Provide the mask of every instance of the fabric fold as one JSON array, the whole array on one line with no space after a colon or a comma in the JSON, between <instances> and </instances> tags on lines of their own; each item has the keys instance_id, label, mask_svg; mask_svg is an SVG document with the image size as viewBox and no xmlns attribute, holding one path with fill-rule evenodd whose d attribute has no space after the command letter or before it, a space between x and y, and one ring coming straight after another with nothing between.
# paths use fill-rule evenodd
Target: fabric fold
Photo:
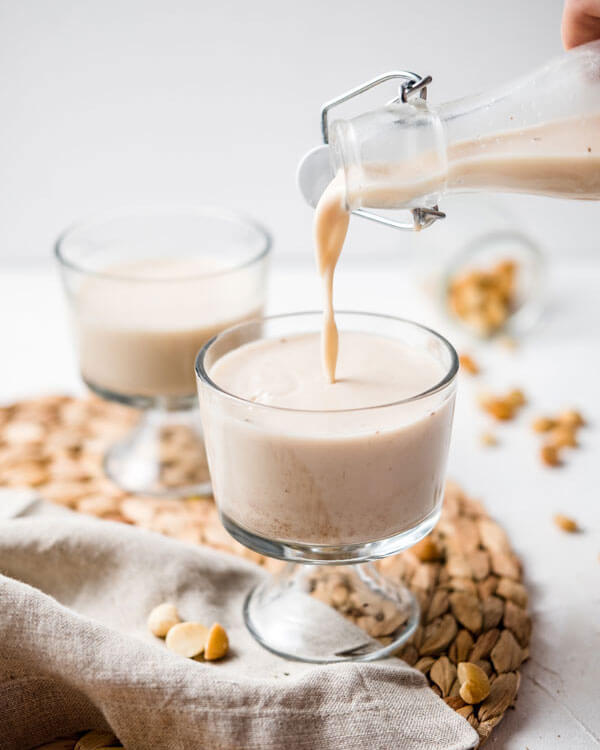
<instances>
[{"instance_id":1,"label":"fabric fold","mask_svg":"<svg viewBox=\"0 0 600 750\"><path fill-rule=\"evenodd\" d=\"M124 525L85 517L41 504L25 507L26 516L0 521L0 704L3 708L0 749L22 750L64 734L87 729L111 729L129 750L208 748L212 750L278 750L289 747L299 750L367 750L398 748L405 750L465 750L478 744L475 730L431 692L422 674L396 659L360 664L313 665L284 660L260 647L246 630L242 616L243 597L266 572L244 560ZM219 664L186 660L166 650L164 642L147 632L146 620L151 608L163 601L174 601L184 619L223 623L229 634L232 653Z\"/></svg>"}]
</instances>

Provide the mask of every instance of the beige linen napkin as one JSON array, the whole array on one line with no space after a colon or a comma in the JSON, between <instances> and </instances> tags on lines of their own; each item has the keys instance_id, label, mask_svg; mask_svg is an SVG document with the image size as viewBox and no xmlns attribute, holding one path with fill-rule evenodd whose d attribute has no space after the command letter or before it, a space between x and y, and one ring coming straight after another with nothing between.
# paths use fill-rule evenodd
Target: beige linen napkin
<instances>
[{"instance_id":1,"label":"beige linen napkin","mask_svg":"<svg viewBox=\"0 0 600 750\"><path fill-rule=\"evenodd\" d=\"M242 618L242 604L247 591L265 572L242 560L125 525L88 518L20 496L0 496L0 644L0 749L19 750L83 729L111 729L129 750L166 749L239 750L392 750L460 750L476 746L478 737L470 725L433 694L422 675L396 659L367 664L311 665L283 660L260 647L246 631ZM220 663L202 663L182 658L168 651L162 641L147 633L146 618L152 607L165 600L175 601L184 618L221 622L228 631L232 648L229 657Z\"/></svg>"}]
</instances>

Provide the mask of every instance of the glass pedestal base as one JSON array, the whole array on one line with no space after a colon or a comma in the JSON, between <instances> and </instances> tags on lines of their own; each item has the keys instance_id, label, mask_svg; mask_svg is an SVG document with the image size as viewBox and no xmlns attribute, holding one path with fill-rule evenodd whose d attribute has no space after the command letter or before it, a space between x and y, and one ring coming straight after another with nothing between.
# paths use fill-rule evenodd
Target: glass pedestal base
<instances>
[{"instance_id":1,"label":"glass pedestal base","mask_svg":"<svg viewBox=\"0 0 600 750\"><path fill-rule=\"evenodd\" d=\"M385 578L370 561L362 564L338 566L299 565L287 563L280 573L259 584L249 594L243 607L246 625L255 638L270 651L289 659L318 663L349 661L370 661L392 655L414 633L419 621L419 605L407 587Z\"/></svg>"},{"instance_id":2,"label":"glass pedestal base","mask_svg":"<svg viewBox=\"0 0 600 750\"><path fill-rule=\"evenodd\" d=\"M112 445L106 454L104 462L105 473L120 487L132 493L163 497L176 497L211 494L211 485L198 411L191 409L183 411L169 411L156 409L144 411L137 426L124 438Z\"/></svg>"}]
</instances>

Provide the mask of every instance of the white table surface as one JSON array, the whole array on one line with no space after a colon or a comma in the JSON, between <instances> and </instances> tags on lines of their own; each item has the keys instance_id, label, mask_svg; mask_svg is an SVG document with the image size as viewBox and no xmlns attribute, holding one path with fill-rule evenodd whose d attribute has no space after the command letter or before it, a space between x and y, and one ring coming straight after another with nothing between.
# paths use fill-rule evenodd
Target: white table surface
<instances>
[{"instance_id":1,"label":"white table surface","mask_svg":"<svg viewBox=\"0 0 600 750\"><path fill-rule=\"evenodd\" d=\"M569 262L551 269L549 285L549 308L541 326L514 353L495 345L471 344L468 348L482 364L482 374L476 379L461 375L449 474L482 501L507 530L523 563L534 621L530 660L524 666L516 711L509 711L487 746L518 750L587 749L600 745L600 494L598 483L600 435L600 254L596 260ZM0 270L0 400L6 401L43 392L81 392L58 279L51 270ZM399 314L443 327L398 259L391 259L387 264L367 271L342 262L335 289L337 307ZM553 412L571 405L581 408L591 425L581 433L582 449L569 453L565 466L557 470L542 467L537 456L540 440L528 427L534 414ZM320 293L309 259L304 267L275 266L271 279L269 311L273 312L319 308ZM501 442L497 448L481 447L479 434L489 426L476 405L476 390L488 385L499 390L513 386L522 387L531 402L516 422L493 428ZM551 518L556 511L576 517L584 532L571 536L556 529ZM466 348L459 334L448 332L459 350Z\"/></svg>"}]
</instances>

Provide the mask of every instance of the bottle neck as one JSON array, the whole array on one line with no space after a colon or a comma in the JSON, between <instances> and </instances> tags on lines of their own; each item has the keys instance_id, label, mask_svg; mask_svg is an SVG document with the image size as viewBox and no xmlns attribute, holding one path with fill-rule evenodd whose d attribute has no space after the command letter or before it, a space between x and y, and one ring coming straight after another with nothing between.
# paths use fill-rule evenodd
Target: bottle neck
<instances>
[{"instance_id":1,"label":"bottle neck","mask_svg":"<svg viewBox=\"0 0 600 750\"><path fill-rule=\"evenodd\" d=\"M343 175L347 207L351 210L359 208L381 208L385 209L423 207L432 207L437 203L440 195L445 192L448 171L446 137L442 122L437 112L427 107L423 100L408 104L398 103L359 116L351 120L337 120L330 126L330 143L335 172Z\"/></svg>"}]
</instances>

